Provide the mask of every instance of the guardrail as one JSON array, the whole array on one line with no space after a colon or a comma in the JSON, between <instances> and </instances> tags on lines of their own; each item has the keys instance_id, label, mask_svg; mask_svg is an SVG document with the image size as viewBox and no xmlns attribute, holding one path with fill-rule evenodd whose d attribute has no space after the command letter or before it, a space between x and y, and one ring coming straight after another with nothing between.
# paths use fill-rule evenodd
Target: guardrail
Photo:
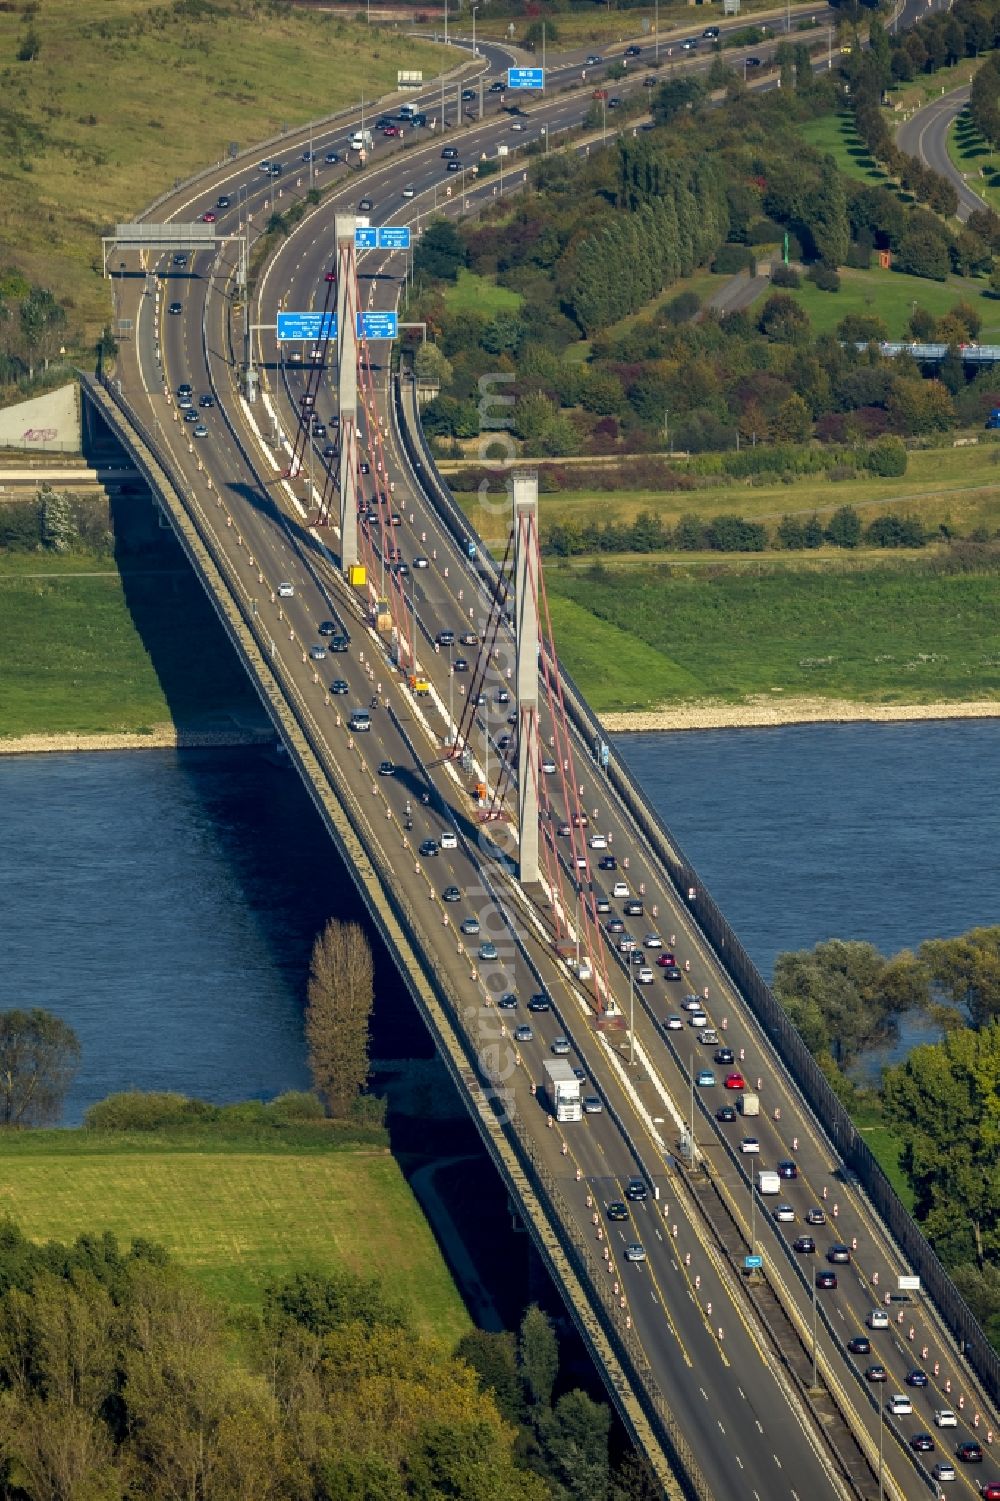
<instances>
[{"instance_id":1,"label":"guardrail","mask_svg":"<svg viewBox=\"0 0 1000 1501\"><path fill-rule=\"evenodd\" d=\"M906 1261L921 1278L921 1284L994 1404L1000 1403L1000 1359L974 1314L956 1288L926 1238L895 1192L876 1159L699 875L633 778L627 763L613 748L607 774L642 839L666 869L674 887L705 940L732 981L846 1166L854 1171ZM416 462L428 480L428 491L448 529L460 545L470 538L477 541L478 559L495 576L497 564L454 499L438 469L417 416L412 432L400 386L407 373L401 372L394 385L398 424L412 461ZM612 742L568 673L560 666L568 712L585 743Z\"/></svg>"}]
</instances>

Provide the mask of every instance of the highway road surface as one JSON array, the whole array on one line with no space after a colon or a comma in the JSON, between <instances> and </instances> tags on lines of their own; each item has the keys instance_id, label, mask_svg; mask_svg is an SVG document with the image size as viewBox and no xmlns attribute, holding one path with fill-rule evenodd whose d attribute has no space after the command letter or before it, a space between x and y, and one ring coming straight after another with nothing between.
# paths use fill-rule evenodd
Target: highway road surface
<instances>
[{"instance_id":1,"label":"highway road surface","mask_svg":"<svg viewBox=\"0 0 1000 1501\"><path fill-rule=\"evenodd\" d=\"M696 927L697 901L684 903L578 735L572 739L579 798L552 777L551 807L571 833L551 840L566 873L585 861L584 879L602 905L600 948L617 1008L632 1030L594 1027L592 1001L552 950L552 910L541 891L522 891L488 846L457 765L441 756L452 703L462 698L453 655L432 647L440 630L484 632L488 591L427 494L428 474L413 468L396 429L387 370L374 369L392 503L401 517L393 539L412 568L404 583L433 696L417 701L393 671L377 636L328 557L338 546L333 528L318 534L305 481L285 482L288 448L267 442L272 427L293 433L304 368L283 361L266 327L255 336L263 399L247 405L233 359L244 327L233 309L234 246L177 267L162 256L162 296L152 295L134 257L118 291L137 327L118 371L129 403L171 457L269 631L274 667L367 830L365 841L400 885L423 945L481 1043L480 1056L558 1190L578 1235L619 1292L655 1378L699 1464L708 1494L808 1499L849 1495L849 1484L802 1402L778 1344L745 1297L739 1265L723 1252L677 1161L695 1094L695 1147L709 1179L802 1330L817 1316L818 1353L873 1453L882 1443L886 1495L935 1495L930 1467L952 1455L957 1441L996 1433L996 1417L930 1306L922 1300L885 1304L905 1266L860 1189L844 1181L841 1162ZM370 221L422 224L438 209L491 196L498 179L463 184L444 171L440 131L426 144L383 143L361 177L341 164L322 164L320 181L338 185L277 251L244 315L265 327L278 309L321 306L332 261L332 216L371 198ZM274 180L249 163L222 170L164 205L157 216L185 220L216 211L223 232L250 213L256 231L267 218ZM574 1125L547 1125L543 1063L561 1037L601 1108ZM500 755L509 712L502 662L491 675L470 746L481 764ZM450 133L467 165L524 133L511 129L524 118L497 111ZM370 253L358 263L362 306L394 307L399 296L403 256L379 261ZM527 116L536 139L578 122L591 101L582 91L549 96ZM721 1120L718 1111L745 1091L724 1089L725 1074L738 1071L763 1102L758 1118ZM795 1163L777 1198L750 1194L753 1169ZM289 138L281 198L305 191L309 168L289 163L305 144ZM846 1352L873 1309L889 1307L890 1328L871 1331L871 1354ZM177 388L188 381L207 436L194 439L177 408ZM809 1211L823 1211L814 1254L793 1251ZM349 650L320 657L324 619L350 636ZM649 957L655 980L641 985L625 937ZM350 734L348 716L374 701L371 732ZM893 1395L911 1395L913 1411L881 1420L884 1403ZM975 1495L972 1468L956 1463L955 1497ZM342 152L348 128L341 123L312 149ZM335 390L326 371L316 410L335 417ZM654 962L669 946L683 976L672 983ZM625 916L617 880L644 903L642 915ZM835 1271L839 1286L813 1294L816 1267ZM956 1410L956 1429L936 1428L932 1413L943 1406ZM934 1451L918 1455L909 1441L922 1430L932 1433ZM693 1026L684 998L701 999L707 1020ZM849 1264L826 1261L834 1242L849 1247ZM884 1386L864 1376L873 1360L885 1366ZM692 1075L712 1068L715 1081L692 1090ZM647 1196L630 1201L626 1185L639 1176ZM319 477L325 444L316 442L310 463ZM626 1220L608 1219L608 1205L626 1203ZM713 1061L720 1046L732 1049L732 1065ZM906 1375L920 1368L928 1385L910 1386ZM587 828L573 828L572 813L585 809ZM975 1479L997 1473L989 1455ZM630 1262L626 1247L638 1244L645 1259ZM234 525L218 521L218 497ZM710 1024L719 1041L698 1040ZM613 853L617 870L598 868Z\"/></svg>"},{"instance_id":2,"label":"highway road surface","mask_svg":"<svg viewBox=\"0 0 1000 1501\"><path fill-rule=\"evenodd\" d=\"M958 195L957 217L964 223L974 210L987 208L985 201L976 194L951 159L947 147L948 134L955 120L965 107L969 99L970 89L967 85L932 101L917 111L897 130L897 142L901 150L917 157L940 175L954 184Z\"/></svg>"}]
</instances>

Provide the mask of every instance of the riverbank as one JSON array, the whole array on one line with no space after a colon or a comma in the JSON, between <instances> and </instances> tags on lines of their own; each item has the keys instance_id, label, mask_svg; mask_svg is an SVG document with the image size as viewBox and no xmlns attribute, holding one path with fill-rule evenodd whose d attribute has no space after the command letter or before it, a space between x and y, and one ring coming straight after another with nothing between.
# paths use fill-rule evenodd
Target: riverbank
<instances>
[{"instance_id":1,"label":"riverbank","mask_svg":"<svg viewBox=\"0 0 1000 1501\"><path fill-rule=\"evenodd\" d=\"M1000 717L1000 699L912 704L874 704L847 700L799 697L777 698L760 695L739 703L716 701L694 701L646 711L604 713L601 721L610 732L683 731L777 727L801 724L843 723L889 723Z\"/></svg>"},{"instance_id":2,"label":"riverbank","mask_svg":"<svg viewBox=\"0 0 1000 1501\"><path fill-rule=\"evenodd\" d=\"M0 755L110 751L175 748L232 748L273 744L275 737L271 728L237 728L213 731L186 730L167 723L150 726L147 732L32 734L0 739Z\"/></svg>"}]
</instances>

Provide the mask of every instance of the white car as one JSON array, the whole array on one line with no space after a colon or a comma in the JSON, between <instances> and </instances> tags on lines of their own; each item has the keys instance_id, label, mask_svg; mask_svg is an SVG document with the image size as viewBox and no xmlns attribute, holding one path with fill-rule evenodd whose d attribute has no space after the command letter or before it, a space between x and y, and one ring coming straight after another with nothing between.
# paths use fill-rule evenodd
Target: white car
<instances>
[{"instance_id":1,"label":"white car","mask_svg":"<svg viewBox=\"0 0 1000 1501\"><path fill-rule=\"evenodd\" d=\"M324 646L318 644L311 647L309 653L310 659L315 660L325 660L327 656L327 652Z\"/></svg>"},{"instance_id":2,"label":"white car","mask_svg":"<svg viewBox=\"0 0 1000 1501\"><path fill-rule=\"evenodd\" d=\"M284 581L279 583L277 593L280 598L289 598L294 596L294 587L291 582Z\"/></svg>"},{"instance_id":3,"label":"white car","mask_svg":"<svg viewBox=\"0 0 1000 1501\"><path fill-rule=\"evenodd\" d=\"M945 1460L937 1462L933 1467L932 1472L933 1477L939 1481L952 1481L956 1480L956 1472L953 1465L950 1461Z\"/></svg>"},{"instance_id":4,"label":"white car","mask_svg":"<svg viewBox=\"0 0 1000 1501\"><path fill-rule=\"evenodd\" d=\"M647 933L643 940L643 946L648 949L657 949L662 948L662 940L659 935L652 933Z\"/></svg>"},{"instance_id":5,"label":"white car","mask_svg":"<svg viewBox=\"0 0 1000 1501\"><path fill-rule=\"evenodd\" d=\"M760 1143L758 1139L754 1137L744 1137L741 1143L741 1152L747 1154L760 1155Z\"/></svg>"},{"instance_id":6,"label":"white car","mask_svg":"<svg viewBox=\"0 0 1000 1501\"><path fill-rule=\"evenodd\" d=\"M626 882L619 880L614 883L612 894L616 898L627 898L629 895L629 889Z\"/></svg>"},{"instance_id":7,"label":"white car","mask_svg":"<svg viewBox=\"0 0 1000 1501\"><path fill-rule=\"evenodd\" d=\"M446 830L442 832L439 842L441 849L457 849L458 843L456 833L452 830Z\"/></svg>"},{"instance_id":8,"label":"white car","mask_svg":"<svg viewBox=\"0 0 1000 1501\"><path fill-rule=\"evenodd\" d=\"M940 1428L957 1428L958 1423L956 1414L950 1408L935 1409L934 1416L934 1421L936 1426Z\"/></svg>"},{"instance_id":9,"label":"white car","mask_svg":"<svg viewBox=\"0 0 1000 1501\"><path fill-rule=\"evenodd\" d=\"M675 1015L671 1015L666 1018L664 1025L666 1030L682 1030L683 1023L681 1018Z\"/></svg>"},{"instance_id":10,"label":"white car","mask_svg":"<svg viewBox=\"0 0 1000 1501\"><path fill-rule=\"evenodd\" d=\"M889 1328L889 1317L885 1310L877 1308L873 1308L869 1312L866 1318L867 1327L872 1330Z\"/></svg>"},{"instance_id":11,"label":"white car","mask_svg":"<svg viewBox=\"0 0 1000 1501\"><path fill-rule=\"evenodd\" d=\"M638 984L648 985L654 983L654 972L649 966L641 966L636 973L636 980Z\"/></svg>"},{"instance_id":12,"label":"white car","mask_svg":"<svg viewBox=\"0 0 1000 1501\"><path fill-rule=\"evenodd\" d=\"M701 1011L703 1008L703 1002L698 996L688 995L682 1000L682 1009L686 1011Z\"/></svg>"},{"instance_id":13,"label":"white car","mask_svg":"<svg viewBox=\"0 0 1000 1501\"><path fill-rule=\"evenodd\" d=\"M704 1028L708 1020L707 1016L704 1012L699 1011L689 1013L687 1020L690 1027L697 1028Z\"/></svg>"},{"instance_id":14,"label":"white car","mask_svg":"<svg viewBox=\"0 0 1000 1501\"><path fill-rule=\"evenodd\" d=\"M629 935L623 935L618 942L618 951L621 953L630 953L636 950L636 942L634 938Z\"/></svg>"},{"instance_id":15,"label":"white car","mask_svg":"<svg viewBox=\"0 0 1000 1501\"><path fill-rule=\"evenodd\" d=\"M893 1394L886 1403L886 1408L889 1413L896 1416L912 1414L913 1409L911 1400L906 1396L902 1394Z\"/></svg>"},{"instance_id":16,"label":"white car","mask_svg":"<svg viewBox=\"0 0 1000 1501\"><path fill-rule=\"evenodd\" d=\"M596 833L590 836L589 845L592 850L607 850L607 841L605 836Z\"/></svg>"},{"instance_id":17,"label":"white car","mask_svg":"<svg viewBox=\"0 0 1000 1501\"><path fill-rule=\"evenodd\" d=\"M557 769L555 761L551 759L544 759L541 764L543 773L550 775L555 774Z\"/></svg>"},{"instance_id":18,"label":"white car","mask_svg":"<svg viewBox=\"0 0 1000 1501\"><path fill-rule=\"evenodd\" d=\"M413 185L406 185L401 192L404 199L413 199L415 192Z\"/></svg>"},{"instance_id":19,"label":"white car","mask_svg":"<svg viewBox=\"0 0 1000 1501\"><path fill-rule=\"evenodd\" d=\"M778 1204L774 1211L774 1217L776 1221L783 1223L795 1222L795 1213L793 1207L787 1204Z\"/></svg>"},{"instance_id":20,"label":"white car","mask_svg":"<svg viewBox=\"0 0 1000 1501\"><path fill-rule=\"evenodd\" d=\"M644 1248L639 1242L627 1244L625 1255L627 1261L635 1263L644 1262L646 1259L646 1253Z\"/></svg>"}]
</instances>

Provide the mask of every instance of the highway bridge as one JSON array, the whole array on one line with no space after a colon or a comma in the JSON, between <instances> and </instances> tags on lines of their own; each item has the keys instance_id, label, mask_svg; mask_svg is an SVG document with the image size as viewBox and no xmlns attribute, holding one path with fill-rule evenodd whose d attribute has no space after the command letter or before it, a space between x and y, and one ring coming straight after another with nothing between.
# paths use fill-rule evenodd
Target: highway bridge
<instances>
[{"instance_id":1,"label":"highway bridge","mask_svg":"<svg viewBox=\"0 0 1000 1501\"><path fill-rule=\"evenodd\" d=\"M118 311L134 325L111 381L85 381L90 419L115 432L173 525L336 843L633 1435L653 1461L665 1494L724 1498L923 1497L941 1492L932 1467L954 1461L957 1497L996 1475L998 1361L697 876L613 749L603 765L601 726L564 672L538 704L542 784L544 875L526 884L517 877L516 777L483 801L501 816L483 821L469 796L470 781L496 786L507 719L512 636L497 563L473 538L423 443L411 380L390 370L386 346L361 345L355 486L378 524L361 526L370 568L393 594L393 634L375 628L367 594L344 579L336 514L325 509L331 458L302 420L303 409L336 419L329 364L285 360L273 333L278 310L328 308L338 269L334 224L369 199L371 223L422 225L437 209L472 210L499 185L491 177L448 199L440 132L403 146L385 141L360 172L322 158L344 153L345 119L283 142L282 195L304 195L309 175L303 151L319 153L324 199L279 246L248 297L238 291L240 226L257 234L269 214L274 178L244 158L208 173L156 206L157 222L185 226L214 213L221 238L180 266L163 250L115 252ZM564 1040L598 1107L575 1122L553 1122L544 1093L545 1063ZM354 269L362 309L395 309L405 269L403 253L367 254ZM509 114L488 108L447 133L469 165L513 138ZM464 716L455 648L435 650L443 630L486 642L484 699ZM527 115L534 135L579 123L590 102L587 88L550 94ZM722 1106L745 1092L760 1096L759 1116L722 1120ZM755 1191L756 1171L790 1162L777 1197ZM250 402L242 350L249 331L259 383ZM965 1466L954 1454L961 1441L981 1444L986 1463ZM505 66L502 49L485 48L467 71ZM322 621L348 643L320 658ZM178 407L181 386L191 385L194 423ZM591 969L570 965L580 931ZM467 766L449 752L461 722ZM647 959L654 981L640 984L635 952ZM722 1088L724 1074L739 1071L747 1090ZM372 729L350 731L354 712L368 712ZM654 961L673 951L680 979ZM389 545L410 565L400 583ZM414 664L431 691L411 691ZM912 1444L921 1432L933 1435L930 1453ZM954 1413L954 1428L935 1424L943 1408ZM817 1250L793 1248L807 1231ZM865 1334L870 1352L847 1349ZM865 1375L877 1361L887 1382ZM816 1287L829 1270L839 1285Z\"/></svg>"}]
</instances>

